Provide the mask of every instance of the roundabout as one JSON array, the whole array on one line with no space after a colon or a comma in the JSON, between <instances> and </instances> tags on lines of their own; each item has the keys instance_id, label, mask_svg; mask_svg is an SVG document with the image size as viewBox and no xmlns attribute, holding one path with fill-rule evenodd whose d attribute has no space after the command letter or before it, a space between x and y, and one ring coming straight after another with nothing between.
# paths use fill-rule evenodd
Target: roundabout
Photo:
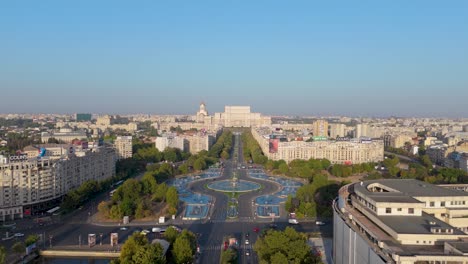
<instances>
[{"instance_id":1,"label":"roundabout","mask_svg":"<svg viewBox=\"0 0 468 264\"><path fill-rule=\"evenodd\" d=\"M221 192L248 192L257 190L261 188L261 185L257 183L249 181L241 180L221 180L223 181L219 181L208 184L207 186L209 189Z\"/></svg>"}]
</instances>

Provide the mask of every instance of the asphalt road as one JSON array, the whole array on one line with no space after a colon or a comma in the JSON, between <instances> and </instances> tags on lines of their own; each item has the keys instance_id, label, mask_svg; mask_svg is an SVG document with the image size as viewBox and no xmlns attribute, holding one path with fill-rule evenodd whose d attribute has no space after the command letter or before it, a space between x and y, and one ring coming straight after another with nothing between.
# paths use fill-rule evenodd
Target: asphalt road
<instances>
[{"instance_id":1,"label":"asphalt road","mask_svg":"<svg viewBox=\"0 0 468 264\"><path fill-rule=\"evenodd\" d=\"M259 228L261 233L271 221L270 219L254 219L252 201L257 196L276 192L279 186L271 182L248 178L246 169L236 169L243 164L242 155L242 145L237 135L234 142L237 159L232 159L224 163L225 167L221 179L231 178L233 171L237 171L240 179L261 183L263 188L259 191L242 194L239 198L239 217L235 220L226 220L228 198L225 194L206 189L205 185L208 180L197 182L191 186L193 191L211 195L216 199L210 211L210 217L208 221L186 221L178 226L182 228L186 228L199 235L199 242L201 253L198 259L197 263L219 263L220 255L223 244L223 239L227 236L235 236L239 241L239 253L240 263L257 263L257 257L252 248L258 236L252 229ZM128 226L128 230L120 230L120 226L99 226L91 224L89 220L89 215L95 212L98 202L107 199L108 193L103 193L81 209L60 219L54 219L54 223L46 226L39 226L30 220L20 220L17 229L13 231L24 233L25 237L31 234L41 234L46 238L45 243L39 246L46 248L60 246L81 245L86 248L88 234L96 234L98 245L101 241L101 233L103 244L110 244L110 233L119 233L119 244L123 244L126 238L134 232L146 229L151 230L152 225ZM311 222L306 222L291 226L301 232L320 232L326 236L332 236L332 225L318 226ZM279 229L283 229L288 225L286 215L275 221ZM13 244L14 240L0 241L3 246L9 247ZM249 234L249 244L245 244L245 234ZM245 255L246 250L250 250L250 256ZM150 234L150 238L156 235Z\"/></svg>"}]
</instances>

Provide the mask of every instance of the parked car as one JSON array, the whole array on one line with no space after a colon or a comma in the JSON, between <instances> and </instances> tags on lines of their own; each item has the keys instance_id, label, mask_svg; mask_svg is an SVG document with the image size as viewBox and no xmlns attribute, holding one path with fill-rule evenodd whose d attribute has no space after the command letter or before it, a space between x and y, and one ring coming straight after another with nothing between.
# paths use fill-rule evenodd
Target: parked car
<instances>
[{"instance_id":1,"label":"parked car","mask_svg":"<svg viewBox=\"0 0 468 264\"><path fill-rule=\"evenodd\" d=\"M322 226L326 224L325 222L320 221L316 221L315 224L319 226Z\"/></svg>"},{"instance_id":2,"label":"parked car","mask_svg":"<svg viewBox=\"0 0 468 264\"><path fill-rule=\"evenodd\" d=\"M121 231L125 231L129 229L126 227L121 227L120 229Z\"/></svg>"},{"instance_id":3,"label":"parked car","mask_svg":"<svg viewBox=\"0 0 468 264\"><path fill-rule=\"evenodd\" d=\"M24 237L24 234L22 233L15 233L14 236L17 237Z\"/></svg>"},{"instance_id":4,"label":"parked car","mask_svg":"<svg viewBox=\"0 0 468 264\"><path fill-rule=\"evenodd\" d=\"M291 224L295 224L295 225L299 224L298 220L296 219L288 219L288 223Z\"/></svg>"}]
</instances>

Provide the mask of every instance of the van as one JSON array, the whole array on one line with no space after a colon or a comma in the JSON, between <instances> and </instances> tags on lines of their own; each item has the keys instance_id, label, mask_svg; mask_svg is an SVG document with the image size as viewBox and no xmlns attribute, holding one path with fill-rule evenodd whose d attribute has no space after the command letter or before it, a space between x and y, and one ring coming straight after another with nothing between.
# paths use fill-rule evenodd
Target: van
<instances>
[{"instance_id":1,"label":"van","mask_svg":"<svg viewBox=\"0 0 468 264\"><path fill-rule=\"evenodd\" d=\"M290 224L298 224L300 223L296 220L298 219L289 219L288 222Z\"/></svg>"}]
</instances>

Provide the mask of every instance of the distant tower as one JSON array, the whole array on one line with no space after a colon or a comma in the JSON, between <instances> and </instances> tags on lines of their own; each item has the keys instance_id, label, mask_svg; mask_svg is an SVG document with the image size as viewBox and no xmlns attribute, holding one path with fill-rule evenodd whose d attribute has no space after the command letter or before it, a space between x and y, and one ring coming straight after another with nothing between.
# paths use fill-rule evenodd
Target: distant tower
<instances>
[{"instance_id":1,"label":"distant tower","mask_svg":"<svg viewBox=\"0 0 468 264\"><path fill-rule=\"evenodd\" d=\"M206 116L208 116L208 112L207 112L205 103L203 101L200 105L199 111L197 112L196 117L196 121L199 123L203 123Z\"/></svg>"}]
</instances>

